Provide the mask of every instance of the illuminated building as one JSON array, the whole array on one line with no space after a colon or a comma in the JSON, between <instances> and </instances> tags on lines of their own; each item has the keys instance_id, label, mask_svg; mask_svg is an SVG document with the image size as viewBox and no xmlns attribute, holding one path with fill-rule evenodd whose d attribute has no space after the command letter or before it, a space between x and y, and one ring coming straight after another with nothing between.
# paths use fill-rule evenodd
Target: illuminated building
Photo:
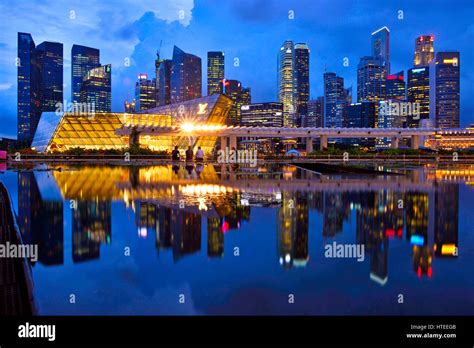
<instances>
[{"instance_id":1,"label":"illuminated building","mask_svg":"<svg viewBox=\"0 0 474 348\"><path fill-rule=\"evenodd\" d=\"M88 71L100 66L100 53L99 49L78 45L73 45L71 51L71 89L72 101L73 103L80 102L80 95L83 79Z\"/></svg>"},{"instance_id":2,"label":"illuminated building","mask_svg":"<svg viewBox=\"0 0 474 348\"><path fill-rule=\"evenodd\" d=\"M135 108L136 112L147 110L156 107L156 83L155 79L149 80L147 74L139 74L138 79L136 83L135 90L135 98L136 104Z\"/></svg>"},{"instance_id":3,"label":"illuminated building","mask_svg":"<svg viewBox=\"0 0 474 348\"><path fill-rule=\"evenodd\" d=\"M386 75L390 74L390 30L386 27L382 27L376 31L371 34L372 48L372 57L379 58L383 59L386 70Z\"/></svg>"},{"instance_id":4,"label":"illuminated building","mask_svg":"<svg viewBox=\"0 0 474 348\"><path fill-rule=\"evenodd\" d=\"M344 194L338 193L324 192L323 201L323 237L333 237L338 233L342 232L343 228L343 224L346 219L350 216L350 208L349 203Z\"/></svg>"},{"instance_id":5,"label":"illuminated building","mask_svg":"<svg viewBox=\"0 0 474 348\"><path fill-rule=\"evenodd\" d=\"M207 52L207 96L217 93L223 94L223 82L225 75L224 52Z\"/></svg>"},{"instance_id":6,"label":"illuminated building","mask_svg":"<svg viewBox=\"0 0 474 348\"><path fill-rule=\"evenodd\" d=\"M360 103L353 103L348 106L348 128L374 128L376 120L376 113L377 103L368 101L364 101ZM374 139L368 138L363 139L357 139L351 140L351 144L356 145L372 147L375 145Z\"/></svg>"},{"instance_id":7,"label":"illuminated building","mask_svg":"<svg viewBox=\"0 0 474 348\"><path fill-rule=\"evenodd\" d=\"M224 253L224 227L223 222L221 218L216 218L208 217L207 222L207 232L208 236L207 249L207 255L210 257L222 257Z\"/></svg>"},{"instance_id":8,"label":"illuminated building","mask_svg":"<svg viewBox=\"0 0 474 348\"><path fill-rule=\"evenodd\" d=\"M331 72L327 72L323 74L324 80L324 127L332 128L339 127L345 127L347 124L347 98L346 91L344 87L344 79Z\"/></svg>"},{"instance_id":9,"label":"illuminated building","mask_svg":"<svg viewBox=\"0 0 474 348\"><path fill-rule=\"evenodd\" d=\"M309 59L310 51L306 43L297 43L294 47L294 63L295 85L296 101L295 99L296 111L296 126L303 126L305 118L307 117L310 86L309 79Z\"/></svg>"},{"instance_id":10,"label":"illuminated building","mask_svg":"<svg viewBox=\"0 0 474 348\"><path fill-rule=\"evenodd\" d=\"M181 211L183 210L172 210L171 217L172 248L173 252L173 260L176 262L184 256L197 252L201 249L201 215Z\"/></svg>"},{"instance_id":11,"label":"illuminated building","mask_svg":"<svg viewBox=\"0 0 474 348\"><path fill-rule=\"evenodd\" d=\"M445 184L440 186L435 196L435 206L434 208L436 213L435 220L435 242L434 249L436 257L458 257L458 237L459 193L459 186L456 184Z\"/></svg>"},{"instance_id":12,"label":"illuminated building","mask_svg":"<svg viewBox=\"0 0 474 348\"><path fill-rule=\"evenodd\" d=\"M408 78L407 91L407 100L411 103L418 103L420 107L420 115L419 119L415 119L411 116L408 117L408 127L419 127L420 120L430 119L430 66L425 67L420 67L409 69L407 73Z\"/></svg>"},{"instance_id":13,"label":"illuminated building","mask_svg":"<svg viewBox=\"0 0 474 348\"><path fill-rule=\"evenodd\" d=\"M136 209L135 219L138 230L138 234L139 238L147 238L148 236L154 234L155 236L158 224L158 209L156 205L151 203L138 201L135 205Z\"/></svg>"},{"instance_id":14,"label":"illuminated building","mask_svg":"<svg viewBox=\"0 0 474 348\"><path fill-rule=\"evenodd\" d=\"M124 103L124 107L125 113L133 113L135 112L136 104L135 100L133 100L130 102L128 102L127 99Z\"/></svg>"},{"instance_id":15,"label":"illuminated building","mask_svg":"<svg viewBox=\"0 0 474 348\"><path fill-rule=\"evenodd\" d=\"M278 217L277 226L278 249L277 251L280 265L287 269L293 267L294 257L294 236L296 228L297 214L295 207L295 198L292 192L282 192L282 205L278 210L277 219Z\"/></svg>"},{"instance_id":16,"label":"illuminated building","mask_svg":"<svg viewBox=\"0 0 474 348\"><path fill-rule=\"evenodd\" d=\"M295 75L294 52L293 41L285 41L281 47L279 52L277 69L278 101L283 104L283 127L293 127L297 124L295 122L296 104L295 81Z\"/></svg>"},{"instance_id":17,"label":"illuminated building","mask_svg":"<svg viewBox=\"0 0 474 348\"><path fill-rule=\"evenodd\" d=\"M89 70L84 77L80 92L80 102L89 105L94 105L95 112L111 112L111 106L112 95L111 90L111 64Z\"/></svg>"},{"instance_id":18,"label":"illuminated building","mask_svg":"<svg viewBox=\"0 0 474 348\"><path fill-rule=\"evenodd\" d=\"M254 126L277 127L281 127L283 123L283 106L281 103L271 102L265 103L257 103L246 105L242 105L241 110L242 119L241 120L241 126Z\"/></svg>"},{"instance_id":19,"label":"illuminated building","mask_svg":"<svg viewBox=\"0 0 474 348\"><path fill-rule=\"evenodd\" d=\"M444 149L449 150L474 148L474 125L465 129L451 130L439 131L433 136L427 139L427 146L437 149Z\"/></svg>"},{"instance_id":20,"label":"illuminated building","mask_svg":"<svg viewBox=\"0 0 474 348\"><path fill-rule=\"evenodd\" d=\"M405 101L406 99L406 91L405 93L406 85L404 79L404 73L405 72L401 71L392 75L388 75L386 79L386 93L385 95L387 99L392 99L396 100Z\"/></svg>"},{"instance_id":21,"label":"illuminated building","mask_svg":"<svg viewBox=\"0 0 474 348\"><path fill-rule=\"evenodd\" d=\"M414 65L416 67L424 67L429 65L432 61L434 57L434 35L422 35L417 37L415 41Z\"/></svg>"},{"instance_id":22,"label":"illuminated building","mask_svg":"<svg viewBox=\"0 0 474 348\"><path fill-rule=\"evenodd\" d=\"M247 104L251 104L250 88L242 88L241 82L236 80L225 80L224 84L225 88L225 95L229 96L233 101L233 105L229 113L228 122L229 125L233 125L235 126L241 124L241 106Z\"/></svg>"},{"instance_id":23,"label":"illuminated building","mask_svg":"<svg viewBox=\"0 0 474 348\"><path fill-rule=\"evenodd\" d=\"M357 76L357 102L366 101L377 101L385 99L387 69L384 61L382 58L370 57L362 57L358 65Z\"/></svg>"},{"instance_id":24,"label":"illuminated building","mask_svg":"<svg viewBox=\"0 0 474 348\"><path fill-rule=\"evenodd\" d=\"M178 103L189 100L200 98L202 94L202 79L201 72L202 74L201 58L183 51L176 46L174 46L171 72L170 79L170 89L171 103Z\"/></svg>"},{"instance_id":25,"label":"illuminated building","mask_svg":"<svg viewBox=\"0 0 474 348\"><path fill-rule=\"evenodd\" d=\"M63 46L61 43L49 42L44 42L36 47L31 35L26 33L18 33L18 102L17 106L18 110L18 122L17 137L19 141L27 145L31 144L42 112L54 111L58 108L57 103L63 103Z\"/></svg>"},{"instance_id":26,"label":"illuminated building","mask_svg":"<svg viewBox=\"0 0 474 348\"><path fill-rule=\"evenodd\" d=\"M307 115L302 126L307 127L322 127L324 118L324 97L321 96L314 100L309 100L307 106Z\"/></svg>"},{"instance_id":27,"label":"illuminated building","mask_svg":"<svg viewBox=\"0 0 474 348\"><path fill-rule=\"evenodd\" d=\"M213 96L187 101L180 104L172 104L158 107L139 114L113 113L96 113L93 118L86 114L62 113L58 115L53 112L43 113L32 145L36 150L41 152L64 151L72 148L79 147L86 149L106 150L113 149L127 149L130 145L130 130L134 127L156 126L156 128L176 126L188 122L210 125L224 125L226 121L232 102L228 97L221 95L213 95ZM157 151L166 151L177 145L183 149L187 148L191 142L195 147L201 146L206 153L213 150L217 140L216 136L205 136L195 137L184 135L175 137L155 135L139 136L138 143L142 146Z\"/></svg>"},{"instance_id":28,"label":"illuminated building","mask_svg":"<svg viewBox=\"0 0 474 348\"><path fill-rule=\"evenodd\" d=\"M166 249L172 246L171 240L172 242L171 227L171 209L166 207L160 206L158 213L158 227L156 231L156 248L158 252L162 249Z\"/></svg>"},{"instance_id":29,"label":"illuminated building","mask_svg":"<svg viewBox=\"0 0 474 348\"><path fill-rule=\"evenodd\" d=\"M158 92L158 97L157 106L161 106L171 104L170 85L171 70L172 64L172 60L165 59L161 63L159 69Z\"/></svg>"},{"instance_id":30,"label":"illuminated building","mask_svg":"<svg viewBox=\"0 0 474 348\"><path fill-rule=\"evenodd\" d=\"M449 128L458 128L460 125L460 56L459 52L437 52L435 60L433 60L430 66L430 119L434 120L436 127L444 129Z\"/></svg>"}]
</instances>

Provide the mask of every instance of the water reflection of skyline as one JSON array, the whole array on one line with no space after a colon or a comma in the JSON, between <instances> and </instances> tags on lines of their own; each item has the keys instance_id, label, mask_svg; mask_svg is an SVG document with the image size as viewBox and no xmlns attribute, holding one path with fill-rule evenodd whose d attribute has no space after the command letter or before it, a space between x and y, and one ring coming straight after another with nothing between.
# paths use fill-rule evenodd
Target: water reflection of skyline
<instances>
[{"instance_id":1,"label":"water reflection of skyline","mask_svg":"<svg viewBox=\"0 0 474 348\"><path fill-rule=\"evenodd\" d=\"M72 170L50 171L19 171L18 176L18 189L19 224L25 243L39 243L39 262L45 265L61 265L64 261L64 242L63 237L64 209L72 208L72 261L77 263L100 258L100 245L112 243L112 202L121 201L134 212L138 238L154 238L157 254L167 250L171 251L175 262L188 255L200 253L204 242L210 258L223 257L226 233L240 229L243 223L262 224L266 222L250 219L253 208L276 209L277 261L283 268L305 267L309 261L309 221L312 213L322 216L322 235L325 244L338 239L348 221L355 219L355 243L364 244L370 269L370 278L381 285L387 282L389 270L388 259L390 239L404 240L411 245L413 271L419 276L431 277L433 258L457 257L458 236L459 188L457 184L433 182L418 172L405 177L337 178L330 179L293 169L289 170L279 167L267 168L259 173L236 173L227 167L225 171L206 165L198 176L187 177L185 173L168 166L134 168L122 167L86 167ZM206 210L199 209L199 197L205 197ZM207 226L207 241L202 240L202 230Z\"/></svg>"}]
</instances>

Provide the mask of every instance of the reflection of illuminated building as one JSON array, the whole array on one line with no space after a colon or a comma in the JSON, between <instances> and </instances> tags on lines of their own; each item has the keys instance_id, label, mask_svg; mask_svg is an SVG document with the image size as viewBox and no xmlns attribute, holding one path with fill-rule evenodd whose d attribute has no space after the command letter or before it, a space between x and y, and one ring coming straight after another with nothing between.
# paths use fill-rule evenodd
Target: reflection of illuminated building
<instances>
[{"instance_id":1,"label":"reflection of illuminated building","mask_svg":"<svg viewBox=\"0 0 474 348\"><path fill-rule=\"evenodd\" d=\"M429 199L428 194L417 192L411 192L406 194L405 205L406 203L406 239L413 244L424 245L428 236Z\"/></svg>"},{"instance_id":2,"label":"reflection of illuminated building","mask_svg":"<svg viewBox=\"0 0 474 348\"><path fill-rule=\"evenodd\" d=\"M174 261L178 261L183 256L199 251L201 247L201 215L190 213L177 210L173 210L171 214L171 225L172 239L173 257Z\"/></svg>"},{"instance_id":3,"label":"reflection of illuminated building","mask_svg":"<svg viewBox=\"0 0 474 348\"><path fill-rule=\"evenodd\" d=\"M38 184L35 178L34 172L19 172L18 177L18 205L19 209L18 222L24 244L38 244L38 259L42 264L49 265L63 264L63 202L59 200L42 199Z\"/></svg>"},{"instance_id":4,"label":"reflection of illuminated building","mask_svg":"<svg viewBox=\"0 0 474 348\"><path fill-rule=\"evenodd\" d=\"M107 201L78 201L76 209L73 209L72 220L73 252L73 262L80 262L98 258L100 257L100 247L101 243L111 243L111 203Z\"/></svg>"},{"instance_id":5,"label":"reflection of illuminated building","mask_svg":"<svg viewBox=\"0 0 474 348\"><path fill-rule=\"evenodd\" d=\"M285 191L282 195L282 204L278 211L277 233L278 235L278 254L280 264L285 268L290 268L293 266L305 266L309 258L308 253L308 206L306 198L303 193L299 192L295 194Z\"/></svg>"},{"instance_id":6,"label":"reflection of illuminated building","mask_svg":"<svg viewBox=\"0 0 474 348\"><path fill-rule=\"evenodd\" d=\"M207 220L207 234L208 232L207 254L209 257L213 257L217 256L219 257L223 256L224 250L224 240L223 227L221 221L221 219L217 218L213 218L209 217Z\"/></svg>"},{"instance_id":7,"label":"reflection of illuminated building","mask_svg":"<svg viewBox=\"0 0 474 348\"><path fill-rule=\"evenodd\" d=\"M135 216L136 218L136 224L138 228L138 235L142 238L146 238L150 234L156 234L158 212L156 211L158 210L155 204L144 202L139 202L136 204L137 208L137 212Z\"/></svg>"},{"instance_id":8,"label":"reflection of illuminated building","mask_svg":"<svg viewBox=\"0 0 474 348\"><path fill-rule=\"evenodd\" d=\"M416 245L413 248L413 267L419 277L423 274L425 274L429 277L433 276L432 275L432 259L433 257L431 248L427 245L421 247Z\"/></svg>"},{"instance_id":9,"label":"reflection of illuminated building","mask_svg":"<svg viewBox=\"0 0 474 348\"><path fill-rule=\"evenodd\" d=\"M343 194L339 193L334 193L324 192L323 215L323 237L333 237L338 233L342 232L343 226L344 221L349 217L350 211L349 204Z\"/></svg>"},{"instance_id":10,"label":"reflection of illuminated building","mask_svg":"<svg viewBox=\"0 0 474 348\"><path fill-rule=\"evenodd\" d=\"M459 189L458 185L450 184L444 184L438 188L435 198L435 210L436 214L435 219L435 244L434 249L436 256L449 257L457 257L458 253L458 221L459 199Z\"/></svg>"},{"instance_id":11,"label":"reflection of illuminated building","mask_svg":"<svg viewBox=\"0 0 474 348\"><path fill-rule=\"evenodd\" d=\"M158 222L158 227L156 231L156 247L158 251L164 248L170 248L172 244L171 243L172 238L171 235L171 209L164 207L159 208L158 218L159 224Z\"/></svg>"}]
</instances>

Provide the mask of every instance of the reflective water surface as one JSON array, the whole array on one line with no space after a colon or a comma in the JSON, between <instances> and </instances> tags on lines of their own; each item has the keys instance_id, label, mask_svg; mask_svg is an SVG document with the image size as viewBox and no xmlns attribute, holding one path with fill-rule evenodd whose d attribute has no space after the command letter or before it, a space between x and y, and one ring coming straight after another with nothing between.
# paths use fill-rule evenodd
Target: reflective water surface
<instances>
[{"instance_id":1,"label":"reflective water surface","mask_svg":"<svg viewBox=\"0 0 474 348\"><path fill-rule=\"evenodd\" d=\"M288 165L269 165L252 168L207 165L183 166L88 166L42 165L9 169L0 176L11 196L24 243L39 245L39 259L32 266L35 299L39 314L64 314L229 315L309 314L313 315L370 314L474 314L474 166L382 168L402 175L325 175ZM364 260L351 257L327 257L325 245L364 245Z\"/></svg>"}]
</instances>

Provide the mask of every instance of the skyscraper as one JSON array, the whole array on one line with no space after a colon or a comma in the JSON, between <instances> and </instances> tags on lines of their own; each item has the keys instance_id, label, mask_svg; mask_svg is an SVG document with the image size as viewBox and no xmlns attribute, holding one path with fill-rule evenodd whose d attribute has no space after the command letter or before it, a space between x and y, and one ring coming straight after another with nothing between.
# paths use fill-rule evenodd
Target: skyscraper
<instances>
[{"instance_id":1,"label":"skyscraper","mask_svg":"<svg viewBox=\"0 0 474 348\"><path fill-rule=\"evenodd\" d=\"M161 63L159 69L158 95L158 106L167 105L171 103L170 88L170 78L171 74L172 60L165 59Z\"/></svg>"},{"instance_id":2,"label":"skyscraper","mask_svg":"<svg viewBox=\"0 0 474 348\"><path fill-rule=\"evenodd\" d=\"M439 128L458 128L460 125L460 52L437 52L435 60L433 60L430 66L430 118L435 122L435 126Z\"/></svg>"},{"instance_id":3,"label":"skyscraper","mask_svg":"<svg viewBox=\"0 0 474 348\"><path fill-rule=\"evenodd\" d=\"M150 109L156 107L156 98L155 100L156 92L156 83L155 79L149 80L147 74L139 74L135 89L135 98L136 104L135 108L137 112Z\"/></svg>"},{"instance_id":4,"label":"skyscraper","mask_svg":"<svg viewBox=\"0 0 474 348\"><path fill-rule=\"evenodd\" d=\"M372 33L371 37L372 41L372 56L375 58L379 58L383 60L386 68L386 75L390 74L390 30L385 26Z\"/></svg>"},{"instance_id":5,"label":"skyscraper","mask_svg":"<svg viewBox=\"0 0 474 348\"><path fill-rule=\"evenodd\" d=\"M401 101L406 101L406 92L405 94L406 85L404 79L404 73L405 72L401 71L392 75L388 75L386 79L386 91L385 95L387 99L393 99Z\"/></svg>"},{"instance_id":6,"label":"skyscraper","mask_svg":"<svg viewBox=\"0 0 474 348\"><path fill-rule=\"evenodd\" d=\"M211 95L217 93L223 93L223 81L225 76L224 57L224 52L208 52L207 57L207 95Z\"/></svg>"},{"instance_id":7,"label":"skyscraper","mask_svg":"<svg viewBox=\"0 0 474 348\"><path fill-rule=\"evenodd\" d=\"M421 120L430 118L430 66L420 67L409 69L407 73L407 77L408 81L407 86L407 100L411 103L418 103L420 112L419 118L415 118L411 115L409 115L407 121L408 127L415 128L419 126Z\"/></svg>"},{"instance_id":8,"label":"skyscraper","mask_svg":"<svg viewBox=\"0 0 474 348\"><path fill-rule=\"evenodd\" d=\"M250 88L243 88L241 82L237 80L225 80L224 84L225 88L224 92L228 96L233 100L233 105L230 111L229 110L228 123L230 125L240 125L241 121L241 106L247 104L251 103Z\"/></svg>"},{"instance_id":9,"label":"skyscraper","mask_svg":"<svg viewBox=\"0 0 474 348\"><path fill-rule=\"evenodd\" d=\"M307 105L308 109L307 116L303 125L303 127L322 127L324 118L324 97L321 96L314 100L309 100Z\"/></svg>"},{"instance_id":10,"label":"skyscraper","mask_svg":"<svg viewBox=\"0 0 474 348\"><path fill-rule=\"evenodd\" d=\"M41 78L41 89L42 111L55 111L57 108L57 103L63 103L63 43L49 42L46 41L37 46L36 50L37 54L37 60L39 63Z\"/></svg>"},{"instance_id":11,"label":"skyscraper","mask_svg":"<svg viewBox=\"0 0 474 348\"><path fill-rule=\"evenodd\" d=\"M92 69L86 72L81 85L80 94L80 102L89 105L94 105L95 112L111 112L111 103L112 99L111 86L111 65L109 64Z\"/></svg>"},{"instance_id":12,"label":"skyscraper","mask_svg":"<svg viewBox=\"0 0 474 348\"><path fill-rule=\"evenodd\" d=\"M385 88L386 74L387 70L383 59L381 58L370 57L366 56L361 58L358 67L357 100L358 102L365 101L378 101L385 98Z\"/></svg>"},{"instance_id":13,"label":"skyscraper","mask_svg":"<svg viewBox=\"0 0 474 348\"><path fill-rule=\"evenodd\" d=\"M24 145L29 146L34 136L42 111L55 111L57 108L57 103L63 103L63 46L61 43L49 42L44 42L36 47L31 34L25 33L18 33L18 131L17 129L18 140Z\"/></svg>"},{"instance_id":14,"label":"skyscraper","mask_svg":"<svg viewBox=\"0 0 474 348\"><path fill-rule=\"evenodd\" d=\"M271 102L265 103L258 103L243 105L241 107L241 125L244 126L277 127L281 127L283 123L283 106L281 103Z\"/></svg>"},{"instance_id":15,"label":"skyscraper","mask_svg":"<svg viewBox=\"0 0 474 348\"><path fill-rule=\"evenodd\" d=\"M324 127L328 127L332 128L339 127L346 127L347 123L347 100L346 91L344 87L344 79L331 72L327 72L323 74L324 80Z\"/></svg>"},{"instance_id":16,"label":"skyscraper","mask_svg":"<svg viewBox=\"0 0 474 348\"><path fill-rule=\"evenodd\" d=\"M417 37L415 41L414 65L416 67L424 67L429 65L432 61L434 57L434 35L422 35Z\"/></svg>"},{"instance_id":17,"label":"skyscraper","mask_svg":"<svg viewBox=\"0 0 474 348\"><path fill-rule=\"evenodd\" d=\"M295 119L296 109L296 103L294 63L294 47L292 41L285 41L280 48L278 57L277 72L278 94L278 101L283 104L284 109L283 120L283 127L292 127L296 125Z\"/></svg>"},{"instance_id":18,"label":"skyscraper","mask_svg":"<svg viewBox=\"0 0 474 348\"><path fill-rule=\"evenodd\" d=\"M80 101L80 94L82 82L84 77L89 70L96 68L100 66L100 51L97 49L79 45L73 45L71 51L71 99L74 104Z\"/></svg>"},{"instance_id":19,"label":"skyscraper","mask_svg":"<svg viewBox=\"0 0 474 348\"><path fill-rule=\"evenodd\" d=\"M183 101L199 98L202 96L202 73L201 58L183 51L176 46L174 46L173 54L173 58L170 79L170 89L171 103L179 103Z\"/></svg>"},{"instance_id":20,"label":"skyscraper","mask_svg":"<svg viewBox=\"0 0 474 348\"><path fill-rule=\"evenodd\" d=\"M310 51L306 43L297 43L294 47L294 71L295 75L296 109L296 126L301 127L304 123L307 115L310 90L309 75L309 57Z\"/></svg>"},{"instance_id":21,"label":"skyscraper","mask_svg":"<svg viewBox=\"0 0 474 348\"><path fill-rule=\"evenodd\" d=\"M39 72L39 68L36 61L35 48L35 44L30 34L26 33L18 33L18 102L17 106L18 114L18 124L17 135L18 141L23 142L27 145L31 144L41 113L40 85Z\"/></svg>"}]
</instances>

